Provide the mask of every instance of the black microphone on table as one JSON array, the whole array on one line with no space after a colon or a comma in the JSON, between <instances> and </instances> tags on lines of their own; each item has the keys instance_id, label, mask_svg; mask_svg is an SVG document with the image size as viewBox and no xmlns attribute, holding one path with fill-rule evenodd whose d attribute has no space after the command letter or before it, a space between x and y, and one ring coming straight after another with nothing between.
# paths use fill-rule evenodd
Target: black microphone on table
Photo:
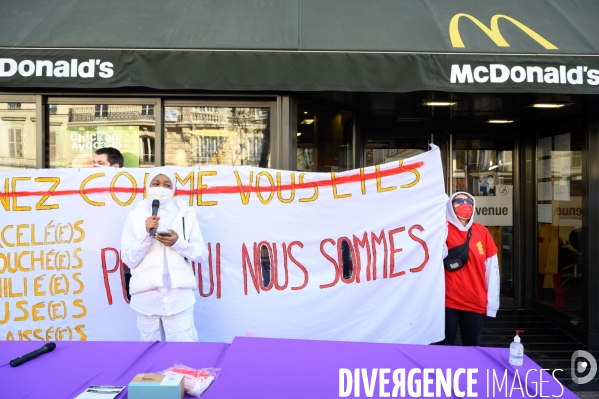
<instances>
[{"instance_id":1,"label":"black microphone on table","mask_svg":"<svg viewBox=\"0 0 599 399\"><path fill-rule=\"evenodd\" d=\"M159 200L153 200L152 203L152 216L157 216L157 214L160 204ZM156 233L156 228L151 228L149 234L151 235L149 236L154 236Z\"/></svg>"},{"instance_id":2,"label":"black microphone on table","mask_svg":"<svg viewBox=\"0 0 599 399\"><path fill-rule=\"evenodd\" d=\"M45 353L48 353L52 351L56 348L56 345L53 341L44 345L40 348L10 361L10 367L16 367Z\"/></svg>"}]
</instances>

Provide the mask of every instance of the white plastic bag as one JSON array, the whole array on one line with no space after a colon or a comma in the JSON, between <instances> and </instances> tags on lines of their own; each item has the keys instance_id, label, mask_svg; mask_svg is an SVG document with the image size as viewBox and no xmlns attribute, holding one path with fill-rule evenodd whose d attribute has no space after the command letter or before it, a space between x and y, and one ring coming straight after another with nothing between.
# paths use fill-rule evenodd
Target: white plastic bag
<instances>
[{"instance_id":1,"label":"white plastic bag","mask_svg":"<svg viewBox=\"0 0 599 399\"><path fill-rule=\"evenodd\" d=\"M169 375L184 375L184 381L185 393L191 396L198 397L210 386L217 376L221 369L213 368L204 368L197 370L177 363L176 365L165 370L164 370L162 374Z\"/></svg>"}]
</instances>

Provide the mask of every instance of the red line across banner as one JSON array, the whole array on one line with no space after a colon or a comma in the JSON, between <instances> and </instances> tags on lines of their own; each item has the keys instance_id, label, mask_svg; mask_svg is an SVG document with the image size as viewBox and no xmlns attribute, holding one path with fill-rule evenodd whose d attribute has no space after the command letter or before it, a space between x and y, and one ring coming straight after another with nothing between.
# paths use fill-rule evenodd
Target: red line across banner
<instances>
[{"instance_id":1,"label":"red line across banner","mask_svg":"<svg viewBox=\"0 0 599 399\"><path fill-rule=\"evenodd\" d=\"M425 162L421 161L407 165L403 165L383 170L367 173L360 173L323 180L318 181L270 186L241 185L229 186L216 186L199 189L201 188L191 190L181 189L176 190L176 195L203 194L233 194L240 193L284 191L295 189L294 190L318 187L325 187L335 185L340 185L365 181L396 175L407 172L413 172L423 166ZM100 187L96 188L88 188L81 190L57 190L50 193L47 191L36 191L6 192L0 193L0 198L13 197L44 196L45 195L56 196L77 195L84 194L86 195L110 192L115 193L144 193L145 188L119 187Z\"/></svg>"}]
</instances>

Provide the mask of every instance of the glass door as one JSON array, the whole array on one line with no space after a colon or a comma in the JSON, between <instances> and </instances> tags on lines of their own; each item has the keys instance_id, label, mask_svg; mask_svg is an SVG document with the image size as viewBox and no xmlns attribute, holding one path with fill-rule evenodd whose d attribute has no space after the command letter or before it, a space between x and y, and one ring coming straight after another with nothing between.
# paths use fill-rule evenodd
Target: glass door
<instances>
[{"instance_id":1,"label":"glass door","mask_svg":"<svg viewBox=\"0 0 599 399\"><path fill-rule=\"evenodd\" d=\"M480 133L475 136L468 136L452 135L450 149L451 153L450 178L451 193L462 191L467 192L474 196L476 201L475 222L487 227L498 249L498 259L500 271L501 297L501 308L515 307L517 303L515 294L516 282L514 244L514 154L515 142L514 138L504 139L493 138L485 139L479 139L485 133Z\"/></svg>"},{"instance_id":2,"label":"glass door","mask_svg":"<svg viewBox=\"0 0 599 399\"><path fill-rule=\"evenodd\" d=\"M585 244L586 238L582 223L584 216L582 203L584 182L582 164L583 134L582 121L578 120L552 126L539 131L536 144L537 218L538 245L537 250L537 301L557 314L562 320L575 329L586 330L586 321L585 298L588 277Z\"/></svg>"}]
</instances>

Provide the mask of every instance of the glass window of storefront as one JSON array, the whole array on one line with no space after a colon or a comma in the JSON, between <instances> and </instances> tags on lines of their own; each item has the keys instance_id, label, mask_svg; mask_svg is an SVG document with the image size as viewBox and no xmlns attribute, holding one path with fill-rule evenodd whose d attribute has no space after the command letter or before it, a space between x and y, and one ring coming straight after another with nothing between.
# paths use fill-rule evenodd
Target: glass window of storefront
<instances>
[{"instance_id":1,"label":"glass window of storefront","mask_svg":"<svg viewBox=\"0 0 599 399\"><path fill-rule=\"evenodd\" d=\"M165 106L164 113L164 157L165 165L173 166L214 165L245 165L261 167L269 167L271 163L270 157L271 153L272 105L266 103L263 107L259 103L241 106L228 105L215 105Z\"/></svg>"},{"instance_id":2,"label":"glass window of storefront","mask_svg":"<svg viewBox=\"0 0 599 399\"><path fill-rule=\"evenodd\" d=\"M583 139L583 127L581 119L565 123L557 124L539 131L536 144L537 224L538 233L537 300L541 303L560 312L570 319L570 324L576 326L586 320L583 303L586 289L587 268L585 243L586 239L582 225L584 216L582 203L584 182L582 161Z\"/></svg>"},{"instance_id":3,"label":"glass window of storefront","mask_svg":"<svg viewBox=\"0 0 599 399\"><path fill-rule=\"evenodd\" d=\"M514 140L489 139L485 140L475 139L457 136L452 139L451 193L464 191L474 195L476 202L476 222L486 226L491 234L498 249L498 258L500 273L501 294L502 298L514 298L514 254L513 250L514 218L514 167L513 162Z\"/></svg>"},{"instance_id":4,"label":"glass window of storefront","mask_svg":"<svg viewBox=\"0 0 599 399\"><path fill-rule=\"evenodd\" d=\"M396 161L414 156L426 152L428 148L429 139L416 137L414 138L397 139L371 138L367 139L364 145L364 166L366 167ZM402 132L403 136L406 134Z\"/></svg>"},{"instance_id":5,"label":"glass window of storefront","mask_svg":"<svg viewBox=\"0 0 599 399\"><path fill-rule=\"evenodd\" d=\"M36 168L36 103L14 102L0 102L0 170L4 170L28 168Z\"/></svg>"},{"instance_id":6,"label":"glass window of storefront","mask_svg":"<svg viewBox=\"0 0 599 399\"><path fill-rule=\"evenodd\" d=\"M124 156L124 167L149 167L154 166L155 156L155 138L154 99L147 99L135 104L130 103L126 104L112 103L107 99L101 104L87 104L73 101L47 105L49 128L46 135L46 165L51 168L93 167L93 153L100 148L111 147L118 149Z\"/></svg>"},{"instance_id":7,"label":"glass window of storefront","mask_svg":"<svg viewBox=\"0 0 599 399\"><path fill-rule=\"evenodd\" d=\"M355 137L353 115L350 111L307 101L302 101L298 103L296 132L297 140L297 149L296 170L306 172L340 172L355 168L354 142Z\"/></svg>"}]
</instances>

